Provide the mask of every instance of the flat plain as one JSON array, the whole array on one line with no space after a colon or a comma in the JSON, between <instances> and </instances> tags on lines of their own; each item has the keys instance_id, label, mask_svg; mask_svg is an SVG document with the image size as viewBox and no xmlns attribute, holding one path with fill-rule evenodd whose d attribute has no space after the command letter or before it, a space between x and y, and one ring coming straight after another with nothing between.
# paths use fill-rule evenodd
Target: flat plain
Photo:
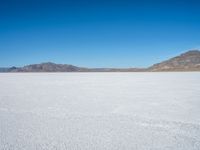
<instances>
[{"instance_id":1,"label":"flat plain","mask_svg":"<svg viewBox=\"0 0 200 150\"><path fill-rule=\"evenodd\" d=\"M0 74L0 150L99 150L200 150L200 72L145 73L4 73Z\"/></svg>"}]
</instances>

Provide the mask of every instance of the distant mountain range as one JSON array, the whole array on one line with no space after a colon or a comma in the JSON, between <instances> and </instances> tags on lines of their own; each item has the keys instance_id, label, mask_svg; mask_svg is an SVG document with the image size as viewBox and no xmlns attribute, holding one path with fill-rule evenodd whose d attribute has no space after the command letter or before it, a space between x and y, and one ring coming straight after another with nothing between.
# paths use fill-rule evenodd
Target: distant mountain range
<instances>
[{"instance_id":1,"label":"distant mountain range","mask_svg":"<svg viewBox=\"0 0 200 150\"><path fill-rule=\"evenodd\" d=\"M178 56L162 62L157 64L152 65L151 67L145 68L89 68L79 67L71 65L65 64L57 64L50 62L38 64L33 64L22 67L20 67L0 68L0 72L153 72L172 71L200 71L200 51L198 50L191 50Z\"/></svg>"}]
</instances>

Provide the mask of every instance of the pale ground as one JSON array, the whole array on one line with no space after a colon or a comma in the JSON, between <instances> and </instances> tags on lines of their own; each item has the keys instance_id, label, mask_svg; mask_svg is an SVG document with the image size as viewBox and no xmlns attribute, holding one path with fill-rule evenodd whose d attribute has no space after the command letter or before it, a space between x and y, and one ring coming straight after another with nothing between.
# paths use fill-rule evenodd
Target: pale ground
<instances>
[{"instance_id":1,"label":"pale ground","mask_svg":"<svg viewBox=\"0 0 200 150\"><path fill-rule=\"evenodd\" d=\"M0 150L92 150L200 150L200 73L9 73L2 73L0 76Z\"/></svg>"}]
</instances>

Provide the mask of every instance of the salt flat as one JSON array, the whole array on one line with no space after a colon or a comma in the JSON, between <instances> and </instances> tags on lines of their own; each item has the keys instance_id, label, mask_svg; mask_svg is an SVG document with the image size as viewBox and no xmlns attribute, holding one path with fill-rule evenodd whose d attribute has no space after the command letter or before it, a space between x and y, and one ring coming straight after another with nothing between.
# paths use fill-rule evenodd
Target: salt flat
<instances>
[{"instance_id":1,"label":"salt flat","mask_svg":"<svg viewBox=\"0 0 200 150\"><path fill-rule=\"evenodd\" d=\"M0 150L64 150L62 149L71 150L200 150L200 73L196 72L181 73L4 73L0 74Z\"/></svg>"}]
</instances>

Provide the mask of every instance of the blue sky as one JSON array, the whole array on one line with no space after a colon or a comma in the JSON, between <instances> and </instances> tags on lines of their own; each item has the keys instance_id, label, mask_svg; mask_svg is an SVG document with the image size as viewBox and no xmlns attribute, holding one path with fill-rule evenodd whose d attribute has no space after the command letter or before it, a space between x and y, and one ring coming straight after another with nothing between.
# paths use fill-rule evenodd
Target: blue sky
<instances>
[{"instance_id":1,"label":"blue sky","mask_svg":"<svg viewBox=\"0 0 200 150\"><path fill-rule=\"evenodd\" d=\"M177 55L190 49L200 49L200 1L196 0L140 0L136 1L124 0L73 0L69 1L55 0L0 0L0 67L17 66L21 66L34 63L46 62L65 63L88 67L146 67L158 62Z\"/></svg>"}]
</instances>

